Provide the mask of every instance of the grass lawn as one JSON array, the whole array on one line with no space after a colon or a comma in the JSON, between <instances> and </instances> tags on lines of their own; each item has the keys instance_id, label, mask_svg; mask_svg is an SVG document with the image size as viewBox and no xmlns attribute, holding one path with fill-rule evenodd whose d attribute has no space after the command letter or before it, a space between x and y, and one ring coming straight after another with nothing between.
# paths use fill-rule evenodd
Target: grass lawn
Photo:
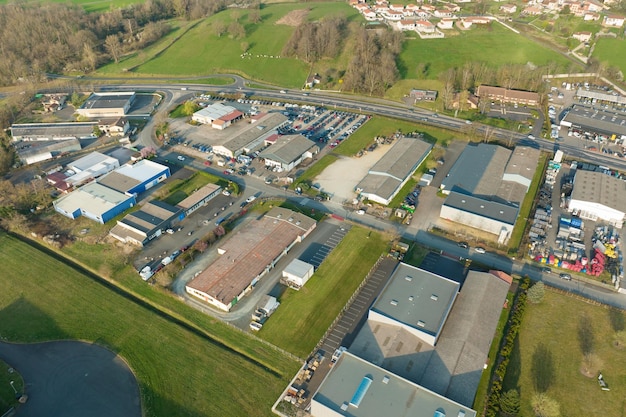
<instances>
[{"instance_id":1,"label":"grass lawn","mask_svg":"<svg viewBox=\"0 0 626 417\"><path fill-rule=\"evenodd\" d=\"M515 253L517 252L522 241L529 218L532 207L539 189L542 176L545 170L548 157L546 153L541 153L538 163L537 168L528 191L520 208L519 214L509 241L509 253Z\"/></svg>"},{"instance_id":2,"label":"grass lawn","mask_svg":"<svg viewBox=\"0 0 626 417\"><path fill-rule=\"evenodd\" d=\"M167 310L171 317L179 318L179 323L107 288L45 253L5 234L0 234L0 262L4 265L0 279L0 334L8 340L16 342L35 342L58 339L76 339L92 341L111 349L126 359L138 378L145 415L185 415L196 416L219 415L271 415L270 407L299 365L286 357L213 319L191 309L170 296L166 296L134 277L145 293L152 293L154 298L163 298L163 311Z\"/></svg>"},{"instance_id":3,"label":"grass lawn","mask_svg":"<svg viewBox=\"0 0 626 417\"><path fill-rule=\"evenodd\" d=\"M263 327L258 336L300 357L309 355L376 261L389 245L383 235L358 227L354 226L300 291L287 290L280 299L281 305Z\"/></svg>"},{"instance_id":4,"label":"grass lawn","mask_svg":"<svg viewBox=\"0 0 626 417\"><path fill-rule=\"evenodd\" d=\"M271 4L264 6L261 10L262 23L256 24L249 23L247 17L249 11L242 9L237 10L240 16L239 22L245 27L246 37L242 39L232 39L227 34L217 37L214 28L215 22L223 22L227 27L232 21L232 10L226 10L206 19L191 29L175 42L174 47L168 48L152 59L137 67L134 72L147 75L199 75L223 72L236 72L252 79L261 80L287 87L301 87L309 71L309 65L294 58L288 58L280 56L285 43L293 32L294 27L274 23L292 10L301 9L311 9L307 19L316 20L324 16L342 13L347 16L356 16L358 12L344 2L304 3ZM242 45L243 41L249 46L248 55L242 58Z\"/></svg>"},{"instance_id":5,"label":"grass lawn","mask_svg":"<svg viewBox=\"0 0 626 417\"><path fill-rule=\"evenodd\" d=\"M615 39L606 37L602 37L596 42L592 57L599 61L607 64L610 66L617 66L622 72L626 73L626 42L622 39Z\"/></svg>"},{"instance_id":6,"label":"grass lawn","mask_svg":"<svg viewBox=\"0 0 626 417\"><path fill-rule=\"evenodd\" d=\"M453 37L448 37L440 39L416 39L405 42L404 48L399 57L399 65L402 79L424 78L437 79L439 75L449 68L462 67L465 62L472 61L481 61L488 62L491 67L497 67L504 64L525 64L530 61L535 65L544 65L552 61L556 62L565 68L570 62L554 52L523 36L513 32L496 23L492 23L488 28L477 27ZM419 63L424 63L429 70L419 78L416 73L416 69Z\"/></svg>"},{"instance_id":7,"label":"grass lawn","mask_svg":"<svg viewBox=\"0 0 626 417\"><path fill-rule=\"evenodd\" d=\"M19 373L8 364L0 360L0 412L3 416L10 408L18 405L16 397L15 391L19 394L23 393L23 389L24 385L23 380ZM10 368L12 372L8 372ZM12 384L15 389L13 391Z\"/></svg>"},{"instance_id":8,"label":"grass lawn","mask_svg":"<svg viewBox=\"0 0 626 417\"><path fill-rule=\"evenodd\" d=\"M597 416L621 416L624 412L624 401L623 394L626 389L626 357L624 350L616 348L613 344L613 332L609 314L610 310L604 307L596 306L552 290L547 290L543 301L536 305L528 303L519 334L517 349L514 349L505 380L503 392L514 387L519 387L522 401L520 416L528 416L533 415L530 404L534 391L531 373L532 358L538 344L542 343L551 353L554 372L553 382L545 393L560 404L561 415L570 417ZM593 324L593 354L597 363L589 368L591 376L585 376L581 371L583 360L578 337L578 329L581 318L586 316ZM610 387L610 392L601 391L596 378L600 370ZM613 311L623 322L625 313Z\"/></svg>"},{"instance_id":9,"label":"grass lawn","mask_svg":"<svg viewBox=\"0 0 626 417\"><path fill-rule=\"evenodd\" d=\"M163 201L174 206L186 198L194 192L205 185L210 183L214 183L225 188L227 187L229 182L219 177L203 171L196 171L192 176L184 180L178 179L173 181L161 192L158 194L165 194Z\"/></svg>"}]
</instances>

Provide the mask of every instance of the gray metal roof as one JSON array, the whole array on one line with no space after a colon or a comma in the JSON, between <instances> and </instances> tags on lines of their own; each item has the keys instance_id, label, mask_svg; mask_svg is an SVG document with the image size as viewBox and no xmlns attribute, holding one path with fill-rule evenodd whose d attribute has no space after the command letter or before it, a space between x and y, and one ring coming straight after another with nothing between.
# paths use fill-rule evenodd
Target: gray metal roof
<instances>
[{"instance_id":1,"label":"gray metal roof","mask_svg":"<svg viewBox=\"0 0 626 417\"><path fill-rule=\"evenodd\" d=\"M402 182L393 177L373 174L367 174L358 184L355 188L363 194L368 195L374 195L388 201L391 200L401 185Z\"/></svg>"},{"instance_id":2,"label":"gray metal roof","mask_svg":"<svg viewBox=\"0 0 626 417\"><path fill-rule=\"evenodd\" d=\"M407 264L401 262L394 272L390 280L373 305L371 309L404 325L435 336L439 334L454 300L459 289L459 283Z\"/></svg>"},{"instance_id":3,"label":"gray metal roof","mask_svg":"<svg viewBox=\"0 0 626 417\"><path fill-rule=\"evenodd\" d=\"M229 105L225 105L221 103L214 103L210 105L195 112L193 116L198 116L209 119L214 120L224 116L236 110L235 108Z\"/></svg>"},{"instance_id":4,"label":"gray metal roof","mask_svg":"<svg viewBox=\"0 0 626 417\"><path fill-rule=\"evenodd\" d=\"M279 136L275 143L271 145L260 153L258 157L278 162L282 164L290 164L302 157L303 154L310 150L315 153L319 149L315 143L307 138L299 134Z\"/></svg>"},{"instance_id":5,"label":"gray metal roof","mask_svg":"<svg viewBox=\"0 0 626 417\"><path fill-rule=\"evenodd\" d=\"M177 216L182 210L164 202L157 200L153 200L143 205L139 210L138 210L127 215L122 220L118 222L140 231L148 235L153 231Z\"/></svg>"},{"instance_id":6,"label":"gray metal roof","mask_svg":"<svg viewBox=\"0 0 626 417\"><path fill-rule=\"evenodd\" d=\"M134 92L120 92L118 93L93 93L79 109L122 109L135 94Z\"/></svg>"},{"instance_id":7,"label":"gray metal roof","mask_svg":"<svg viewBox=\"0 0 626 417\"><path fill-rule=\"evenodd\" d=\"M531 182L536 170L538 161L541 153L540 149L520 145L515 147L512 153L504 171L504 175L507 177L519 176Z\"/></svg>"},{"instance_id":8,"label":"gray metal roof","mask_svg":"<svg viewBox=\"0 0 626 417\"><path fill-rule=\"evenodd\" d=\"M514 225L518 214L519 208L511 205L489 200L479 197L463 194L453 191L445 199L444 205L484 217L502 222L506 224Z\"/></svg>"},{"instance_id":9,"label":"gray metal roof","mask_svg":"<svg viewBox=\"0 0 626 417\"><path fill-rule=\"evenodd\" d=\"M320 387L313 397L311 407L311 413L314 417L339 416L364 417L398 416L427 417L437 416L436 412L441 411L444 416L455 417L476 417L476 412L470 408L463 406L366 361L348 352L344 352L325 378Z\"/></svg>"},{"instance_id":10,"label":"gray metal roof","mask_svg":"<svg viewBox=\"0 0 626 417\"><path fill-rule=\"evenodd\" d=\"M595 91L588 91L582 88L578 88L576 95L577 97L594 99L621 104L626 104L626 97Z\"/></svg>"},{"instance_id":11,"label":"gray metal roof","mask_svg":"<svg viewBox=\"0 0 626 417\"><path fill-rule=\"evenodd\" d=\"M119 161L113 157L105 155L99 152L91 152L91 153L76 160L68 164L68 167L75 171L76 173L94 168L95 166L100 164L109 165L119 165Z\"/></svg>"},{"instance_id":12,"label":"gray metal roof","mask_svg":"<svg viewBox=\"0 0 626 417\"><path fill-rule=\"evenodd\" d=\"M619 135L626 135L626 114L612 111L606 111L586 106L574 105L562 120L572 124L572 127L592 132L610 135L614 134Z\"/></svg>"},{"instance_id":13,"label":"gray metal roof","mask_svg":"<svg viewBox=\"0 0 626 417\"><path fill-rule=\"evenodd\" d=\"M427 157L431 150L433 145L421 139L415 138L401 137L395 141L391 148L387 152L369 171L370 174L386 175L402 181L414 172L420 163Z\"/></svg>"},{"instance_id":14,"label":"gray metal roof","mask_svg":"<svg viewBox=\"0 0 626 417\"><path fill-rule=\"evenodd\" d=\"M618 211L626 212L626 183L625 181L600 172L596 172L581 170L577 170L575 175L573 188L571 196L572 200L586 201L600 204Z\"/></svg>"},{"instance_id":15,"label":"gray metal roof","mask_svg":"<svg viewBox=\"0 0 626 417\"><path fill-rule=\"evenodd\" d=\"M48 138L52 139L57 138L69 138L73 137L78 138L93 136L94 127L98 124L94 122L63 122L61 123L37 123L17 124L11 125L11 133L13 138Z\"/></svg>"},{"instance_id":16,"label":"gray metal roof","mask_svg":"<svg viewBox=\"0 0 626 417\"><path fill-rule=\"evenodd\" d=\"M314 267L314 266L310 264L299 259L294 259L284 268L283 272L297 277L303 277L307 275Z\"/></svg>"},{"instance_id":17,"label":"gray metal roof","mask_svg":"<svg viewBox=\"0 0 626 417\"><path fill-rule=\"evenodd\" d=\"M141 181L127 176L115 170L105 175L98 179L98 183L102 184L114 190L124 193L141 183Z\"/></svg>"},{"instance_id":18,"label":"gray metal roof","mask_svg":"<svg viewBox=\"0 0 626 417\"><path fill-rule=\"evenodd\" d=\"M235 154L247 147L256 147L261 144L250 145L256 140L270 132L288 120L286 116L280 113L269 113L269 114L252 124L251 127L222 145L227 149Z\"/></svg>"},{"instance_id":19,"label":"gray metal roof","mask_svg":"<svg viewBox=\"0 0 626 417\"><path fill-rule=\"evenodd\" d=\"M482 143L477 145L468 144L451 169L448 175L442 182L441 188L445 190L450 190L457 188L471 194L491 195L495 194L499 186L507 162L511 154L511 151L498 145L486 144Z\"/></svg>"}]
</instances>

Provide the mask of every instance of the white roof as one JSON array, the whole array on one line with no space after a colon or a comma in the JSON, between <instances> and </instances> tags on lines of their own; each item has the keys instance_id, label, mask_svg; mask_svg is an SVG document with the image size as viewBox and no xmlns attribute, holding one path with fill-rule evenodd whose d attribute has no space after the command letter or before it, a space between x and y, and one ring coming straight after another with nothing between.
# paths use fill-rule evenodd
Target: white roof
<instances>
[{"instance_id":1,"label":"white roof","mask_svg":"<svg viewBox=\"0 0 626 417\"><path fill-rule=\"evenodd\" d=\"M55 206L68 213L72 213L79 209L92 214L99 216L127 200L131 197L95 182L92 182L74 191L67 195L62 197L55 202Z\"/></svg>"},{"instance_id":2,"label":"white roof","mask_svg":"<svg viewBox=\"0 0 626 417\"><path fill-rule=\"evenodd\" d=\"M233 107L224 105L220 103L214 103L196 112L195 112L193 116L198 117L209 118L207 119L215 120L235 111L236 109Z\"/></svg>"},{"instance_id":3,"label":"white roof","mask_svg":"<svg viewBox=\"0 0 626 417\"><path fill-rule=\"evenodd\" d=\"M157 175L167 169L167 167L163 165L157 163L146 159L144 159L132 165L124 165L114 171L117 173L136 180L142 182L147 180Z\"/></svg>"},{"instance_id":4,"label":"white roof","mask_svg":"<svg viewBox=\"0 0 626 417\"><path fill-rule=\"evenodd\" d=\"M283 271L286 274L297 277L305 277L315 267L310 264L299 259L295 259L289 263Z\"/></svg>"}]
</instances>

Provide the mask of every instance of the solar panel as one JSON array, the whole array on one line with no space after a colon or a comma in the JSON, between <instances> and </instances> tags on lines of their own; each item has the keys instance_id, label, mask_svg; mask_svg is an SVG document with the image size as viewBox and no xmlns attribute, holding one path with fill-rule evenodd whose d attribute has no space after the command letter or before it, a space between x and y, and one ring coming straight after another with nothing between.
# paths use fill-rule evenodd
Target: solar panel
<instances>
[{"instance_id":1,"label":"solar panel","mask_svg":"<svg viewBox=\"0 0 626 417\"><path fill-rule=\"evenodd\" d=\"M358 408L372 382L372 378L365 376L360 383L351 400L349 404L355 407Z\"/></svg>"}]
</instances>

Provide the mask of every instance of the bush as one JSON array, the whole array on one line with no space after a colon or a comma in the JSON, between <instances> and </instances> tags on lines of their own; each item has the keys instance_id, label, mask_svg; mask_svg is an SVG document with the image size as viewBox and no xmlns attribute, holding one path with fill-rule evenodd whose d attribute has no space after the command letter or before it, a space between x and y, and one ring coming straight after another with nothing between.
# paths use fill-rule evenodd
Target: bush
<instances>
[{"instance_id":1,"label":"bush","mask_svg":"<svg viewBox=\"0 0 626 417\"><path fill-rule=\"evenodd\" d=\"M517 415L520 410L520 398L519 393L516 389L511 389L502 395L500 402L500 409L505 413L511 415Z\"/></svg>"},{"instance_id":2,"label":"bush","mask_svg":"<svg viewBox=\"0 0 626 417\"><path fill-rule=\"evenodd\" d=\"M536 417L560 417L560 405L553 399L542 393L534 395L531 401L532 408L534 413Z\"/></svg>"},{"instance_id":3,"label":"bush","mask_svg":"<svg viewBox=\"0 0 626 417\"><path fill-rule=\"evenodd\" d=\"M528 301L529 301L534 304L538 304L539 303L543 300L545 293L545 286L543 282L538 282L535 284L528 290L527 295Z\"/></svg>"}]
</instances>

